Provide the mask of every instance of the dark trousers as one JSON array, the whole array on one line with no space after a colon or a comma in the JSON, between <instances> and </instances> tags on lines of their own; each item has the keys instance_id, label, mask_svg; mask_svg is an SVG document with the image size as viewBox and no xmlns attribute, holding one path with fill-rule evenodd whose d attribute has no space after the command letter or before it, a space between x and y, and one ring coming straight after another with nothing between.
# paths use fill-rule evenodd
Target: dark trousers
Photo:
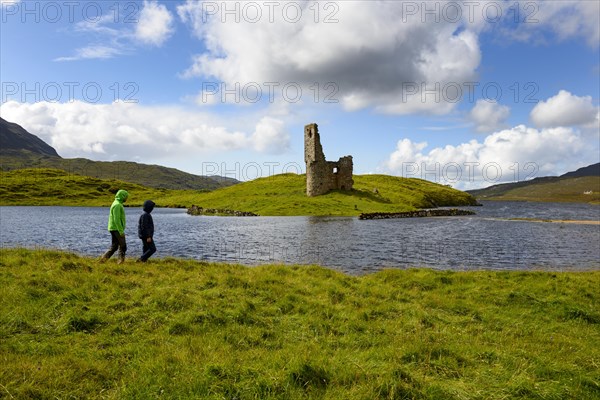
<instances>
[{"instance_id":1,"label":"dark trousers","mask_svg":"<svg viewBox=\"0 0 600 400\"><path fill-rule=\"evenodd\" d=\"M142 239L143 247L143 253L141 257L140 256L140 260L144 262L148 260L156 251L156 247L153 238L149 244L146 239Z\"/></svg>"},{"instance_id":2,"label":"dark trousers","mask_svg":"<svg viewBox=\"0 0 600 400\"><path fill-rule=\"evenodd\" d=\"M125 236L121 236L118 231L110 231L112 241L109 250L105 253L103 257L107 259L111 257L115 253L118 248L119 250L119 256L124 259L127 248Z\"/></svg>"}]
</instances>

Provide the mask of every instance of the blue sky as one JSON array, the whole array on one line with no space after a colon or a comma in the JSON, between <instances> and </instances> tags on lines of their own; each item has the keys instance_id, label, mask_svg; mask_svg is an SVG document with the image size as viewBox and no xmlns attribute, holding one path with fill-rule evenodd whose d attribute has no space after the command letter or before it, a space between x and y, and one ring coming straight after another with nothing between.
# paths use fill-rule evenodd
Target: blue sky
<instances>
[{"instance_id":1,"label":"blue sky","mask_svg":"<svg viewBox=\"0 0 600 400\"><path fill-rule=\"evenodd\" d=\"M291 1L123 1L119 2L83 1L2 1L1 54L2 118L18 123L54 146L63 157L84 157L96 160L127 160L164 165L199 174L214 173L245 180L280 172L303 172L303 125L318 122L326 155L330 160L353 154L355 173L382 173L425 178L465 189L538 176L559 174L600 161L598 107L600 95L600 2L591 1L431 1L347 1L341 2Z\"/></svg>"}]
</instances>

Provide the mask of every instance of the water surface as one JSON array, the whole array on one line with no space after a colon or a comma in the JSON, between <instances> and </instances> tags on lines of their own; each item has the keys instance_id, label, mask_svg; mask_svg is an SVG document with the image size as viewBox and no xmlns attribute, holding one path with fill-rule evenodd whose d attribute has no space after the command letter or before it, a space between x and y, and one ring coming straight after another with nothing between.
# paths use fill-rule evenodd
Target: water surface
<instances>
[{"instance_id":1,"label":"water surface","mask_svg":"<svg viewBox=\"0 0 600 400\"><path fill-rule=\"evenodd\" d=\"M318 264L354 274L360 274L387 268L423 267L461 270L482 269L505 270L577 270L600 269L600 226L556 223L540 223L506 220L512 218L600 220L600 207L584 204L529 203L521 202L484 202L484 207L462 207L476 211L476 216L373 220L362 221L352 217L233 217L189 216L181 209L156 209L152 212L156 228L157 257L173 256L213 261L237 262L249 265L271 263ZM39 247L65 250L98 257L107 249L111 239L106 229L108 208L70 207L0 207L0 244L4 247ZM138 257L141 251L141 242L137 237L137 221L142 209L126 208L129 257Z\"/></svg>"}]
</instances>

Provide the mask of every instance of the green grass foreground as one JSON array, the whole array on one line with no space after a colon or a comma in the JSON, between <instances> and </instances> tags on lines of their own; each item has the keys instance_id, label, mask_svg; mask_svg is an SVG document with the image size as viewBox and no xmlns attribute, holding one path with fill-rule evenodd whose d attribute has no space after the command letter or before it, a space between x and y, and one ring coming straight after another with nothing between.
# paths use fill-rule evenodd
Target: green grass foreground
<instances>
[{"instance_id":1,"label":"green grass foreground","mask_svg":"<svg viewBox=\"0 0 600 400\"><path fill-rule=\"evenodd\" d=\"M66 253L38 250L0 249L0 398L33 399L155 399L495 399L600 399L600 272L555 273L537 272L456 272L425 270L388 270L356 278L315 266L272 266L251 267L171 259L153 260L147 264L97 264L94 260Z\"/></svg>"}]
</instances>

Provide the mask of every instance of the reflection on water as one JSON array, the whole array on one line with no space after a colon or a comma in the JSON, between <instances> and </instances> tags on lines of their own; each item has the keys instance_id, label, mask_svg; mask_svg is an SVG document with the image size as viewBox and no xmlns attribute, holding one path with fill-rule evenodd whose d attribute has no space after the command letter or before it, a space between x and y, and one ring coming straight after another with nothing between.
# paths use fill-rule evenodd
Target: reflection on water
<instances>
[{"instance_id":1,"label":"reflection on water","mask_svg":"<svg viewBox=\"0 0 600 400\"><path fill-rule=\"evenodd\" d=\"M600 226L501 220L497 218L518 218L600 220L600 207L580 204L485 202L483 207L473 207L476 216L377 220L361 220L344 217L194 217L186 215L185 210L157 209L153 212L159 257L173 256L216 261L237 262L250 265L278 262L306 264L319 264L350 273L357 274L388 268L403 268L417 266L446 269L529 269L562 270L600 269ZM5 246L47 247L73 251L98 257L108 246L110 239L106 228L108 208L48 207L0 207L0 245ZM136 236L137 220L142 210L127 208L129 257L139 256L141 244Z\"/></svg>"}]
</instances>

